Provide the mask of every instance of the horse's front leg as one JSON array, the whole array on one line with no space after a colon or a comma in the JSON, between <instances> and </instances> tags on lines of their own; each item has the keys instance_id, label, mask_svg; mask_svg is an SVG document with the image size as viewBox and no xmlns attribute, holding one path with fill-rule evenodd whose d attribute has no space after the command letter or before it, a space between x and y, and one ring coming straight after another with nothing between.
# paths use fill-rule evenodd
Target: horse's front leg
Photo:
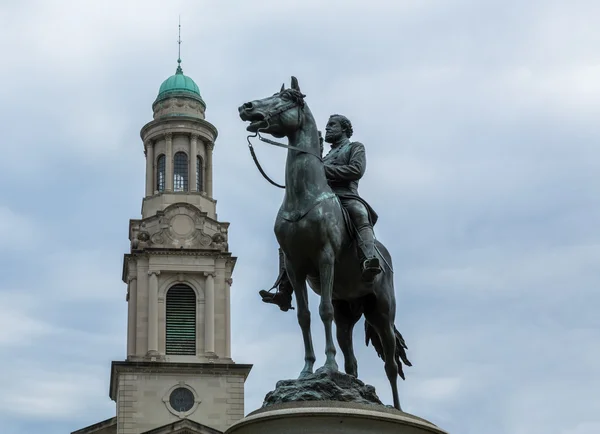
<instances>
[{"instance_id":1,"label":"horse's front leg","mask_svg":"<svg viewBox=\"0 0 600 434\"><path fill-rule=\"evenodd\" d=\"M321 288L321 297L319 311L325 330L325 345L326 361L324 365L325 369L331 371L338 371L338 366L335 359L336 351L332 333L332 324L334 316L334 310L332 301L334 277L334 254L331 248L327 248L323 250L319 263L319 268Z\"/></svg>"},{"instance_id":2,"label":"horse's front leg","mask_svg":"<svg viewBox=\"0 0 600 434\"><path fill-rule=\"evenodd\" d=\"M286 270L294 291L297 307L297 317L303 336L305 355L305 364L300 374L299 378L303 378L313 373L314 364L316 360L312 341L312 337L310 328L311 320L311 314L309 310L308 299L308 294L306 280L306 275L296 272L286 259Z\"/></svg>"}]
</instances>

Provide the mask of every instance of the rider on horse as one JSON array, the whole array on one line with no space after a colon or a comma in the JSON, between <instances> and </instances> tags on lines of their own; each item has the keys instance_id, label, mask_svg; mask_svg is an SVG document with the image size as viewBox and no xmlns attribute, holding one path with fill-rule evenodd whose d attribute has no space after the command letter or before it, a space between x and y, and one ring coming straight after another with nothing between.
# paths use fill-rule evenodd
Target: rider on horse
<instances>
[{"instance_id":1,"label":"rider on horse","mask_svg":"<svg viewBox=\"0 0 600 434\"><path fill-rule=\"evenodd\" d=\"M375 243L373 227L377 220L377 215L367 202L358 195L358 184L366 169L366 157L364 144L357 142L351 142L350 138L353 133L352 125L349 119L342 115L335 114L330 117L326 127L325 141L331 144L331 150L323 159L326 177L329 185L333 191L339 198L343 206L348 213L353 224L362 260L362 279L370 283L382 271L375 249ZM279 253L280 273L272 289L277 287L277 293L273 293L263 290L259 292L264 302L277 304L282 311L287 311L291 308L292 288L284 266L283 253L280 248Z\"/></svg>"}]
</instances>

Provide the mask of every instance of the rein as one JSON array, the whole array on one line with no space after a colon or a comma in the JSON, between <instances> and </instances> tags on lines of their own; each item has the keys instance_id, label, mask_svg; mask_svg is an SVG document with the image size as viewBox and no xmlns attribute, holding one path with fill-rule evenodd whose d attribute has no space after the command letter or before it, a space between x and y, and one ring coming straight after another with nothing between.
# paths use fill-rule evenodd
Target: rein
<instances>
[{"instance_id":1,"label":"rein","mask_svg":"<svg viewBox=\"0 0 600 434\"><path fill-rule=\"evenodd\" d=\"M253 147L250 141L250 137L254 138L258 136L258 131L253 135L247 135L248 146L253 160L259 171L266 180L271 184L278 188L285 189L284 185L279 184L271 179L265 172L259 162ZM259 140L263 138L259 136Z\"/></svg>"},{"instance_id":2,"label":"rein","mask_svg":"<svg viewBox=\"0 0 600 434\"><path fill-rule=\"evenodd\" d=\"M301 148L294 146L281 143L265 138L260 135L260 131L268 129L269 125L269 121L273 116L280 115L286 111L297 106L303 109L303 104L300 104L295 101L285 105L273 113L271 113L263 120L268 124L262 128L258 128L255 134L247 136L248 146L254 162L262 176L271 184L279 188L285 189L285 186L273 181L266 173L260 164L257 157L253 146L249 138L254 138L258 137L260 141L271 145L312 155L322 161L322 156L310 150ZM300 120L300 110L298 113L298 117Z\"/></svg>"}]
</instances>

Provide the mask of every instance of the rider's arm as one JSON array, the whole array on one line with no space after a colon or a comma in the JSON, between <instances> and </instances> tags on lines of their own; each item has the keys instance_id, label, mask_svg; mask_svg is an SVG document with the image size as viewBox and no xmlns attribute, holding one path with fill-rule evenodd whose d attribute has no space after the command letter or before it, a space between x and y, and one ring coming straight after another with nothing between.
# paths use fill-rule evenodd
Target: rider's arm
<instances>
[{"instance_id":1,"label":"rider's arm","mask_svg":"<svg viewBox=\"0 0 600 434\"><path fill-rule=\"evenodd\" d=\"M358 142L354 142L350 151L350 156L348 164L340 165L325 165L325 170L326 178L332 180L345 180L349 181L358 180L364 175L366 168L366 155L364 145Z\"/></svg>"}]
</instances>

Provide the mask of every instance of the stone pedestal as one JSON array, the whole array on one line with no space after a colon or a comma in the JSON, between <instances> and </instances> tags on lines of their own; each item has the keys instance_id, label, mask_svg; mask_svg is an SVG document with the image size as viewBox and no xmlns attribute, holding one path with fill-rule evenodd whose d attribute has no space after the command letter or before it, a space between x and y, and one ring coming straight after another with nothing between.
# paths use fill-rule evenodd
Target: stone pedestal
<instances>
[{"instance_id":1,"label":"stone pedestal","mask_svg":"<svg viewBox=\"0 0 600 434\"><path fill-rule=\"evenodd\" d=\"M446 432L429 422L416 416L380 405L376 405L329 401L305 401L272 405L253 412L229 428L225 434L362 434L366 433L389 434L447 434Z\"/></svg>"}]
</instances>

